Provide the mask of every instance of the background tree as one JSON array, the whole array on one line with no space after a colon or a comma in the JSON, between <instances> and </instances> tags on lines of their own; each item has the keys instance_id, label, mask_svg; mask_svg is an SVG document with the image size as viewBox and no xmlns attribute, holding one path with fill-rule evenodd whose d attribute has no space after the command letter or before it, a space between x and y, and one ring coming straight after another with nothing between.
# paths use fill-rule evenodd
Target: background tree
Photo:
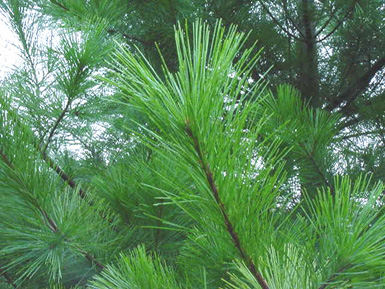
<instances>
[{"instance_id":1,"label":"background tree","mask_svg":"<svg viewBox=\"0 0 385 289\"><path fill-rule=\"evenodd\" d=\"M224 27L235 23L240 31L251 33L245 47L250 47L257 40L256 52L263 47L263 58L252 72L252 78L256 81L262 78L269 80L269 87L273 90L280 84L291 84L301 92L302 99L311 106L342 114L335 136L343 140L334 150L343 152L344 158L340 158L340 164L359 174L361 172L371 172L376 179L383 179L384 163L381 157L384 151L383 90L384 60L383 49L385 36L381 27L384 25L383 1L342 0L338 1L195 1L179 0L161 1L54 1L15 1L31 7L36 18L45 19L46 28L59 26L77 32L88 30L90 19L102 19L105 25L103 37L107 41L117 37L131 48L138 45L157 71L161 71L161 60L155 46L157 44L168 66L175 71L178 67L173 38L173 28L177 21L192 23L197 16L213 24L217 18L222 18ZM90 114L99 110L98 97L93 98L94 104L91 109L91 95L96 95L94 90L84 96L78 108L65 115L63 124L73 119L70 125L79 127L78 118L90 118ZM83 123L81 131L74 133L71 139L76 138L77 144L99 159L107 153L91 145L93 128L85 128ZM111 145L117 144L117 137L106 134L104 139ZM62 110L60 108L54 114L52 122L56 121ZM318 167L319 174L328 175L327 170ZM88 134L87 139L79 136L84 133ZM114 129L104 127L110 134ZM103 122L99 122L92 127L100 126ZM55 131L60 132L61 124ZM310 158L314 157L310 148ZM106 114L111 114L111 107ZM59 105L65 108L65 103ZM309 184L308 188L315 187Z\"/></svg>"}]
</instances>

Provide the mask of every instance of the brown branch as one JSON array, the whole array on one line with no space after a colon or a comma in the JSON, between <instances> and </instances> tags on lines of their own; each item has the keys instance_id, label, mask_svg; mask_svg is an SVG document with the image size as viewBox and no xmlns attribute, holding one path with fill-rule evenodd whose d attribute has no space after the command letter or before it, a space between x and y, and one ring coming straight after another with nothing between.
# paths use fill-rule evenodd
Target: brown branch
<instances>
[{"instance_id":1,"label":"brown branch","mask_svg":"<svg viewBox=\"0 0 385 289\"><path fill-rule=\"evenodd\" d=\"M72 189L76 189L77 185L75 181L57 164L48 156L46 152L39 149L43 159L49 166L51 168L60 176L62 180L68 184ZM84 199L86 196L86 192L80 188L78 193L80 197Z\"/></svg>"},{"instance_id":2,"label":"brown branch","mask_svg":"<svg viewBox=\"0 0 385 289\"><path fill-rule=\"evenodd\" d=\"M358 0L355 0L351 8L345 15L342 19L338 21L337 25L327 34L323 37L317 40L316 42L321 42L325 40L331 36L343 23L349 16L351 12L352 12L357 1ZM322 31L321 29L316 35L319 35Z\"/></svg>"},{"instance_id":3,"label":"brown branch","mask_svg":"<svg viewBox=\"0 0 385 289\"><path fill-rule=\"evenodd\" d=\"M49 166L52 169L56 172L65 183L73 189L79 188L78 189L78 194L80 198L85 199L90 206L94 206L94 202L91 201L87 199L87 195L85 191L80 187L78 187L75 181L57 164L48 156L46 152L43 152L39 147L38 150L41 154L42 158ZM102 211L98 211L99 215L101 216L103 220L107 220L109 223L113 223L113 219L107 218L107 215Z\"/></svg>"},{"instance_id":4,"label":"brown branch","mask_svg":"<svg viewBox=\"0 0 385 289\"><path fill-rule=\"evenodd\" d=\"M284 10L285 14L285 18L289 20L287 21L290 21L295 28L300 34L303 38L305 36L299 27L295 22L290 16L290 14L287 8L287 0L282 0L281 3L282 3L282 7Z\"/></svg>"},{"instance_id":5,"label":"brown branch","mask_svg":"<svg viewBox=\"0 0 385 289\"><path fill-rule=\"evenodd\" d=\"M267 13L274 22L276 23L278 27L284 31L287 35L299 41L304 42L304 39L301 38L293 34L284 27L281 24L274 16L268 8L263 2L263 0L259 0L259 2L264 9L265 9Z\"/></svg>"},{"instance_id":6,"label":"brown branch","mask_svg":"<svg viewBox=\"0 0 385 289\"><path fill-rule=\"evenodd\" d=\"M326 109L332 110L336 108L346 101L345 108L359 96L359 94L363 92L370 83L371 79L375 76L376 73L385 67L385 57L382 57L375 62L369 70L360 77L350 86L335 99Z\"/></svg>"},{"instance_id":7,"label":"brown branch","mask_svg":"<svg viewBox=\"0 0 385 289\"><path fill-rule=\"evenodd\" d=\"M51 3L55 5L56 5L62 9L66 11L69 11L69 8L68 8L61 3L60 3L56 0L50 0Z\"/></svg>"},{"instance_id":8,"label":"brown branch","mask_svg":"<svg viewBox=\"0 0 385 289\"><path fill-rule=\"evenodd\" d=\"M9 168L13 170L14 168L13 164L10 161L1 148L0 149L0 155L3 161Z\"/></svg>"},{"instance_id":9,"label":"brown branch","mask_svg":"<svg viewBox=\"0 0 385 289\"><path fill-rule=\"evenodd\" d=\"M78 249L86 258L87 259L92 263L96 265L99 269L103 270L105 267L105 265L104 265L95 259L95 257L94 257L90 254L85 251Z\"/></svg>"},{"instance_id":10,"label":"brown branch","mask_svg":"<svg viewBox=\"0 0 385 289\"><path fill-rule=\"evenodd\" d=\"M211 191L216 202L223 217L226 228L230 236L232 241L239 253L244 262L246 263L250 271L253 275L259 284L263 289L269 289L268 284L259 271L257 271L256 267L252 258L247 253L243 247L241 243L240 239L231 222L228 215L224 204L220 198L218 189L213 178L213 175L209 165L206 161L198 140L194 135L191 129L189 121L186 121L185 131L192 140L194 144L194 148L198 156L201 167L204 172Z\"/></svg>"},{"instance_id":11,"label":"brown branch","mask_svg":"<svg viewBox=\"0 0 385 289\"><path fill-rule=\"evenodd\" d=\"M321 178L322 180L325 184L330 190L333 196L335 195L335 190L324 174L319 167L317 163L311 154L302 143L298 145L305 151L308 158L316 170L318 174Z\"/></svg>"},{"instance_id":12,"label":"brown branch","mask_svg":"<svg viewBox=\"0 0 385 289\"><path fill-rule=\"evenodd\" d=\"M44 221L52 232L58 232L58 229L56 223L50 218L45 210L41 208L36 199L32 199L33 204L35 205L38 210L42 215L44 217ZM13 171L15 171L15 167L14 166L5 153L0 149L0 155L4 163ZM17 176L17 181L21 184L23 185L25 183L18 177Z\"/></svg>"},{"instance_id":13,"label":"brown branch","mask_svg":"<svg viewBox=\"0 0 385 289\"><path fill-rule=\"evenodd\" d=\"M0 275L1 275L5 278L6 282L10 285L15 289L19 288L18 287L13 281L12 279L6 271L0 267Z\"/></svg>"},{"instance_id":14,"label":"brown branch","mask_svg":"<svg viewBox=\"0 0 385 289\"><path fill-rule=\"evenodd\" d=\"M42 148L42 145L37 145L35 142L34 146L38 152L40 152L42 158L49 166L52 169L60 176L63 181L69 185L72 189L76 189L78 187L78 194L82 199L86 199L87 195L83 189L77 186L76 182L53 160L48 155ZM0 156L7 165L12 169L14 169L13 165L6 156L0 148ZM11 114L15 121L22 125L20 121L17 118L17 114L9 108L7 110L9 114ZM103 212L99 210L99 214L104 220L107 219L107 215ZM50 225L51 229L55 231L55 224L48 220L47 221L49 225ZM93 201L87 200L87 202L90 206L94 205ZM113 223L113 219L108 219L108 223ZM44 210L39 211L44 215Z\"/></svg>"},{"instance_id":15,"label":"brown branch","mask_svg":"<svg viewBox=\"0 0 385 289\"><path fill-rule=\"evenodd\" d=\"M58 227L52 218L50 218L47 212L41 207L36 199L33 199L32 202L33 203L44 218L44 221L47 226L50 230L52 232L57 235L61 234L61 233ZM96 260L97 259L87 252L78 248L76 249L83 254L86 258L96 265L99 269L104 269L105 267L103 264ZM13 165L4 152L0 149L0 155L5 164L12 170L14 171L15 169L14 165ZM19 183L23 185L23 181L19 178L18 179ZM71 242L69 240L65 239L67 242ZM0 273L2 273L1 270Z\"/></svg>"},{"instance_id":16,"label":"brown branch","mask_svg":"<svg viewBox=\"0 0 385 289\"><path fill-rule=\"evenodd\" d=\"M347 264L337 271L337 273L332 274L328 280L321 285L318 289L324 289L329 286L329 284L335 280L338 276L340 274L352 267L352 264Z\"/></svg>"},{"instance_id":17,"label":"brown branch","mask_svg":"<svg viewBox=\"0 0 385 289\"><path fill-rule=\"evenodd\" d=\"M106 31L109 32L107 33L114 35L114 34L118 34L122 35L123 38L130 40L135 41L147 46L154 46L154 42L152 41L150 41L144 40L132 35L120 32L114 29L110 29Z\"/></svg>"},{"instance_id":18,"label":"brown branch","mask_svg":"<svg viewBox=\"0 0 385 289\"><path fill-rule=\"evenodd\" d=\"M42 153L44 154L46 151L50 142L51 142L52 138L54 135L60 123L64 118L66 113L67 113L69 108L71 104L71 98L68 98L67 102L65 107L59 116L51 130L47 139L47 141L44 147L43 149L42 147Z\"/></svg>"},{"instance_id":19,"label":"brown branch","mask_svg":"<svg viewBox=\"0 0 385 289\"><path fill-rule=\"evenodd\" d=\"M326 35L317 41L318 42L320 42L326 39L332 35L342 24L349 16L353 11L354 8L357 3L358 0L354 0L350 8L342 19L337 21L337 25ZM322 32L328 25L331 21L337 11L334 11L330 17L318 31L316 32L315 36L317 36L321 34Z\"/></svg>"},{"instance_id":20,"label":"brown branch","mask_svg":"<svg viewBox=\"0 0 385 289\"><path fill-rule=\"evenodd\" d=\"M330 11L331 15L328 19L315 34L316 37L326 28L334 17L336 12L337 12L338 9L334 11Z\"/></svg>"}]
</instances>

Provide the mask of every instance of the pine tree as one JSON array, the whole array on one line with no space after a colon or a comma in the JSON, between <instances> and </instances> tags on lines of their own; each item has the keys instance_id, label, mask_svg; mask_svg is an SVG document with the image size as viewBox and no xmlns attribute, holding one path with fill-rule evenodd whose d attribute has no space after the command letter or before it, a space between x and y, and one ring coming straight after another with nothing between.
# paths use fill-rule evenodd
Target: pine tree
<instances>
[{"instance_id":1,"label":"pine tree","mask_svg":"<svg viewBox=\"0 0 385 289\"><path fill-rule=\"evenodd\" d=\"M109 39L109 17L115 17L119 10L114 10L109 1L96 1L102 13L97 17L90 15L82 28L64 25L52 41L42 44L35 39L43 22L53 18L36 19L40 13L23 1L9 1L2 5L20 39L24 65L2 82L0 108L0 275L2 288L343 288L384 288L384 244L383 185L350 169L349 164L335 157L337 148L344 140L338 127L343 116L311 107L292 86L279 86L275 92L268 89L267 83L251 78L261 56L254 46L247 48L248 35L238 32L234 25L226 29L219 20L213 27L201 21L175 27L176 60L173 64L161 57L162 69L148 58L141 48L127 47L120 38ZM82 2L72 3L81 15Z\"/></svg>"}]
</instances>

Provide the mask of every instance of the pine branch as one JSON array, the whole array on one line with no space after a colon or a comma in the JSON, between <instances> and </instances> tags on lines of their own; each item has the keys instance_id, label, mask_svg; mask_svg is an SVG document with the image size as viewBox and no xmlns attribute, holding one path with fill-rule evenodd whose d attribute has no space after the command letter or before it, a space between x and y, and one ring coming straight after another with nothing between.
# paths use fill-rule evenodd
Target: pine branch
<instances>
[{"instance_id":1,"label":"pine branch","mask_svg":"<svg viewBox=\"0 0 385 289\"><path fill-rule=\"evenodd\" d=\"M8 158L2 150L0 147L0 155L3 161L9 168L14 169L14 167L12 163L10 162Z\"/></svg>"},{"instance_id":2,"label":"pine branch","mask_svg":"<svg viewBox=\"0 0 385 289\"><path fill-rule=\"evenodd\" d=\"M330 12L331 14L330 16L321 27L315 34L315 36L317 36L322 33L322 32L329 24L335 16L335 14L338 10L337 8L335 11L331 10Z\"/></svg>"},{"instance_id":3,"label":"pine branch","mask_svg":"<svg viewBox=\"0 0 385 289\"><path fill-rule=\"evenodd\" d=\"M39 205L37 200L36 199L32 199L31 201L42 215L44 219L44 221L52 232L56 233L58 232L58 228L55 222L50 218L45 210ZM23 180L20 179L16 174L14 165L12 163L4 152L0 149L0 157L1 155L3 161L8 167L10 169L15 173L17 181L22 185L24 184Z\"/></svg>"},{"instance_id":4,"label":"pine branch","mask_svg":"<svg viewBox=\"0 0 385 289\"><path fill-rule=\"evenodd\" d=\"M85 251L77 249L87 258L85 259L87 259L92 263L96 265L99 269L103 270L105 267L105 265L104 265L100 262L95 259L95 257Z\"/></svg>"},{"instance_id":5,"label":"pine branch","mask_svg":"<svg viewBox=\"0 0 385 289\"><path fill-rule=\"evenodd\" d=\"M78 194L81 198L86 200L87 196L86 192L80 187L78 187L78 186L74 180L56 163L48 156L46 152L44 152L40 149L38 149L42 155L42 159L48 164L50 168L54 170L66 184L75 190L77 188L78 190ZM100 211L98 213L104 221L107 219L107 216L104 212ZM92 201L88 200L87 200L87 203L91 206L95 205ZM112 219L110 219L106 220L110 223L114 223ZM115 227L114 230L116 230Z\"/></svg>"},{"instance_id":6,"label":"pine branch","mask_svg":"<svg viewBox=\"0 0 385 289\"><path fill-rule=\"evenodd\" d=\"M86 199L87 195L85 191L80 187L77 184L52 158L50 158L45 150L43 150L42 145L38 145L34 141L34 146L41 156L43 160L48 164L50 168L54 170L57 175L69 186L73 189L78 189L78 194L82 199ZM19 124L23 126L23 124L19 121L16 113L8 107L5 102L1 102L0 99L1 104L2 104L8 108L7 111ZM7 165L9 167L13 169L13 166L1 149L0 150L0 156ZM104 221L107 217L105 213L99 210L99 214ZM52 230L55 230L55 224L50 221L48 221ZM95 204L91 201L87 200L87 202L91 207ZM107 219L110 224L114 221L112 219ZM44 215L44 211L40 212ZM57 121L58 124L61 121Z\"/></svg>"},{"instance_id":7,"label":"pine branch","mask_svg":"<svg viewBox=\"0 0 385 289\"><path fill-rule=\"evenodd\" d=\"M359 94L363 92L370 83L370 82L377 72L385 67L385 57L382 57L375 62L363 75L354 81L352 85L350 86L335 99L327 108L328 110L332 110L336 108L342 104L342 103L347 102L343 109L346 109L352 101L353 102L359 95Z\"/></svg>"},{"instance_id":8,"label":"pine branch","mask_svg":"<svg viewBox=\"0 0 385 289\"><path fill-rule=\"evenodd\" d=\"M252 258L247 253L243 247L240 240L239 236L235 230L233 225L230 220L224 205L220 198L218 189L213 178L213 175L209 165L206 161L202 151L198 139L194 135L191 129L189 120L187 120L185 130L188 136L190 137L194 144L194 149L198 156L201 167L204 172L211 191L216 202L223 217L226 228L230 236L232 241L239 253L244 262L246 263L250 271L253 275L259 284L263 289L270 289L266 281L259 271L257 271L255 264Z\"/></svg>"},{"instance_id":9,"label":"pine branch","mask_svg":"<svg viewBox=\"0 0 385 289\"><path fill-rule=\"evenodd\" d=\"M50 230L52 232L55 234L60 235L62 234L53 219L49 217L48 213L42 208L36 199L32 199L31 201L42 215L44 219L44 222ZM103 269L106 267L103 264L96 260L96 258L91 254L79 248L77 248L78 251L84 255L84 257L88 259L91 263L95 264L98 268ZM14 166L5 153L0 149L0 155L5 164L13 171L14 171L16 176L15 168ZM23 181L18 177L17 178L18 182L23 185ZM64 238L65 241L69 243L71 242L68 238Z\"/></svg>"},{"instance_id":10,"label":"pine branch","mask_svg":"<svg viewBox=\"0 0 385 289\"><path fill-rule=\"evenodd\" d=\"M147 46L151 46L151 48L154 44L153 42L141 39L135 36L129 34L123 33L120 32L114 29L111 29L107 30L107 32L112 35L116 34L120 34L125 38L130 40L135 41ZM69 13L70 9L61 3L60 3L56 0L50 0L51 3L58 6L59 7L65 11Z\"/></svg>"}]
</instances>

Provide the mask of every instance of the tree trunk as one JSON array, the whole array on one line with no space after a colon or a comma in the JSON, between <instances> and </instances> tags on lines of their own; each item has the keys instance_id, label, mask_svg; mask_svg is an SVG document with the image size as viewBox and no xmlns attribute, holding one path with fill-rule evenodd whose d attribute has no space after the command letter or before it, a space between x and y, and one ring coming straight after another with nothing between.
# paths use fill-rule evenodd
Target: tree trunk
<instances>
[{"instance_id":1,"label":"tree trunk","mask_svg":"<svg viewBox=\"0 0 385 289\"><path fill-rule=\"evenodd\" d=\"M317 49L315 31L315 21L314 17L315 7L314 0L299 0L299 11L302 22L301 28L304 36L305 36L304 41L299 42L298 46L299 68L299 88L304 99L309 102L314 106L318 107L322 105L319 93L319 82Z\"/></svg>"}]
</instances>

